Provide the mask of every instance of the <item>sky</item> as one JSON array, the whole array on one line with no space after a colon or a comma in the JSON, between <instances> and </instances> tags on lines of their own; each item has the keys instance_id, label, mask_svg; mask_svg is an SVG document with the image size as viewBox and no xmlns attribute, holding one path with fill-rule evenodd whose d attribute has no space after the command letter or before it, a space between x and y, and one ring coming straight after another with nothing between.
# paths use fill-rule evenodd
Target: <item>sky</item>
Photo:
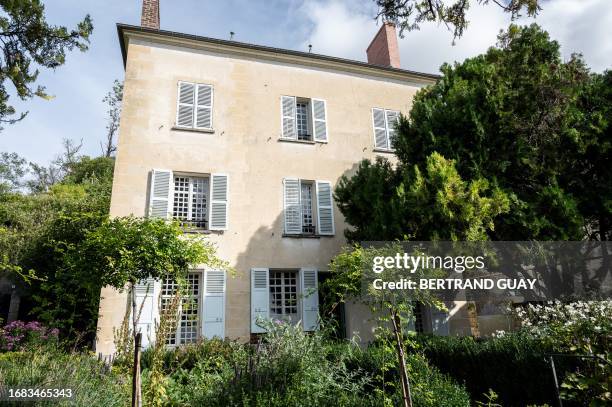
<instances>
[{"instance_id":1,"label":"sky","mask_svg":"<svg viewBox=\"0 0 612 407\"><path fill-rule=\"evenodd\" d=\"M73 27L88 13L93 18L94 28L89 51L82 53L75 51L69 54L65 65L53 71L41 70L38 83L46 86L48 93L55 97L51 100L36 98L22 102L12 96L10 101L18 110L30 112L25 119L13 125L6 125L0 136L0 151L15 152L31 161L46 165L60 153L63 139L83 140L82 154L100 155L100 143L105 137L108 110L102 100L111 89L114 79L123 79L123 67L115 23L140 24L141 0L44 0L48 23ZM225 39L229 39L230 31L235 32L234 40L307 52L309 43L315 53L366 61L365 50L379 27L374 18L377 11L373 0L161 0L161 29ZM442 63L460 61L483 52L495 43L497 34L511 23L510 16L494 4L480 5L474 0L467 17L471 22L463 36L453 44L453 34L443 25L427 23L418 31L407 32L399 41L402 68L437 74ZM612 8L609 0L544 0L543 9L535 19L523 17L515 23L526 24L536 21L561 44L561 52L566 60L573 52L581 52L592 71L599 72L612 67Z\"/></svg>"}]
</instances>

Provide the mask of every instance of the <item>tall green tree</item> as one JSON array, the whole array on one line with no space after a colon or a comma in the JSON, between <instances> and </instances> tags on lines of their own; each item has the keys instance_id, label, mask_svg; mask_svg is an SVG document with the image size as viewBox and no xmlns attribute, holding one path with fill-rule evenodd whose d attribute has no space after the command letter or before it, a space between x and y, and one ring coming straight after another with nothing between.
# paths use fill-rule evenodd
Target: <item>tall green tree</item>
<instances>
[{"instance_id":1,"label":"tall green tree","mask_svg":"<svg viewBox=\"0 0 612 407\"><path fill-rule=\"evenodd\" d=\"M46 21L45 12L45 7L40 0L0 0L0 7L3 12L0 18L0 85L0 123L13 123L22 119L26 116L27 112L23 112L15 116L16 110L9 102L10 97L7 85L7 80L13 85L19 98L24 100L37 96L45 98L50 98L44 86L36 84L39 73L38 67L56 69L65 63L67 53L75 48L85 52L88 48L89 38L93 30L92 20L88 14L72 31L65 27L51 25Z\"/></svg>"},{"instance_id":2,"label":"tall green tree","mask_svg":"<svg viewBox=\"0 0 612 407\"><path fill-rule=\"evenodd\" d=\"M400 26L400 36L405 31L418 30L423 23L431 22L442 23L450 30L452 30L455 38L461 37L469 24L466 14L472 4L485 5L492 4L499 7L505 12L510 14L513 20L521 16L521 13L525 13L529 16L536 16L541 8L542 0L374 0L379 10L378 17L382 17L386 20L394 22Z\"/></svg>"},{"instance_id":3,"label":"tall green tree","mask_svg":"<svg viewBox=\"0 0 612 407\"><path fill-rule=\"evenodd\" d=\"M469 184L482 185L507 196L509 208L495 216L486 232L487 238L497 240L579 240L594 235L588 231L606 230L600 236L609 236L610 204L611 200L609 163L610 153L610 109L609 72L603 75L591 74L578 54L566 61L561 60L558 43L536 25L526 27L512 26L500 35L498 44L484 54L453 65L444 64L440 81L416 94L409 117L401 119L394 145L399 162L396 168L386 165L361 164L360 171L369 173L369 178L344 179L335 192L339 207L355 230L348 237L375 239L401 238L414 235L415 223L431 228L426 216L404 215L417 209L397 208L404 173L414 166L424 170L433 153L453 161L459 177ZM373 202L372 217L367 216L367 201ZM442 224L437 237L448 236ZM390 233L379 234L372 231L391 228ZM422 205L424 215L431 209ZM376 214L383 214L385 222L378 218Z\"/></svg>"}]
</instances>

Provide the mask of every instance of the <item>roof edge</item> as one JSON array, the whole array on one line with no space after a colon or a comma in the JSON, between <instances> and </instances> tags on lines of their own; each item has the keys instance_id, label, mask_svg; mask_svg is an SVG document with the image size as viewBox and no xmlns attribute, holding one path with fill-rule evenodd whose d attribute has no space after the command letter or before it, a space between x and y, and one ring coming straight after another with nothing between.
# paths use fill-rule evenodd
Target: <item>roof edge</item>
<instances>
[{"instance_id":1,"label":"roof edge","mask_svg":"<svg viewBox=\"0 0 612 407\"><path fill-rule=\"evenodd\" d=\"M125 34L129 32L169 38L181 40L187 40L211 44L240 50L261 51L270 54L281 54L289 56L308 59L325 62L371 70L383 74L392 74L412 77L412 79L421 80L425 82L434 82L441 77L440 75L420 72L390 67L379 66L360 61L324 55L271 47L240 42L219 39L169 31L164 30L160 30L125 24L118 23L117 27L124 67L127 60L127 52Z\"/></svg>"}]
</instances>

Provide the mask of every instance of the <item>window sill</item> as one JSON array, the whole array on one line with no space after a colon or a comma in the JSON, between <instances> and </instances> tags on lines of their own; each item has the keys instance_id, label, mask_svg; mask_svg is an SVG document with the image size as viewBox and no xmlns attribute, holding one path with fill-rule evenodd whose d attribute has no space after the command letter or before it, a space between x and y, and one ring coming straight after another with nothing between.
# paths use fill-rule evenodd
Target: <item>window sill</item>
<instances>
[{"instance_id":1,"label":"window sill","mask_svg":"<svg viewBox=\"0 0 612 407\"><path fill-rule=\"evenodd\" d=\"M313 145L318 143L314 141L300 140L296 140L283 138L279 138L278 141L281 142L285 142L303 144L308 144Z\"/></svg>"},{"instance_id":2,"label":"window sill","mask_svg":"<svg viewBox=\"0 0 612 407\"><path fill-rule=\"evenodd\" d=\"M282 236L284 238L297 238L316 239L333 237L336 235L331 235L311 234L289 234L283 233Z\"/></svg>"},{"instance_id":3,"label":"window sill","mask_svg":"<svg viewBox=\"0 0 612 407\"><path fill-rule=\"evenodd\" d=\"M207 229L193 228L183 228L183 232L187 234L211 234L214 232L212 231Z\"/></svg>"},{"instance_id":4,"label":"window sill","mask_svg":"<svg viewBox=\"0 0 612 407\"><path fill-rule=\"evenodd\" d=\"M394 149L390 149L374 148L373 151L378 153L395 154L395 150Z\"/></svg>"},{"instance_id":5,"label":"window sill","mask_svg":"<svg viewBox=\"0 0 612 407\"><path fill-rule=\"evenodd\" d=\"M173 126L170 130L181 131L189 132L202 133L212 134L215 132L214 129L205 129L191 128L187 128L183 127Z\"/></svg>"}]
</instances>

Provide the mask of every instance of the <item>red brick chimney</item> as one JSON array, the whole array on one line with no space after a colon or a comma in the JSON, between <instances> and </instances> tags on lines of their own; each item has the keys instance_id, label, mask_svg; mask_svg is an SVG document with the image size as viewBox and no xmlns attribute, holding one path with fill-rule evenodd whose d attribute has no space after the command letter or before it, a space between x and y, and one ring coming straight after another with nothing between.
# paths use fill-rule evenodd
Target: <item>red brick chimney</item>
<instances>
[{"instance_id":1,"label":"red brick chimney","mask_svg":"<svg viewBox=\"0 0 612 407\"><path fill-rule=\"evenodd\" d=\"M159 0L143 0L141 20L141 26L146 28L159 29L160 27L160 13Z\"/></svg>"},{"instance_id":2,"label":"red brick chimney","mask_svg":"<svg viewBox=\"0 0 612 407\"><path fill-rule=\"evenodd\" d=\"M366 50L368 63L387 67L400 68L400 58L397 37L395 24L388 22L383 22L383 24Z\"/></svg>"}]
</instances>

